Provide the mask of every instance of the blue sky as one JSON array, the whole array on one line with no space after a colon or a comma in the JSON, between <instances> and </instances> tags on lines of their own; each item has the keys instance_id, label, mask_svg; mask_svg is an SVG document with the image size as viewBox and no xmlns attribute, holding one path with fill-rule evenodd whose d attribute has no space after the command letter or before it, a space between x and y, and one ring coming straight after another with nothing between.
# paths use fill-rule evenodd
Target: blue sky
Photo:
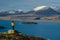
<instances>
[{"instance_id":1,"label":"blue sky","mask_svg":"<svg viewBox=\"0 0 60 40\"><path fill-rule=\"evenodd\" d=\"M28 11L33 9L34 8L38 6L44 6L42 5L47 6L60 6L60 0L0 0L0 10L13 10L20 9L24 11Z\"/></svg>"}]
</instances>

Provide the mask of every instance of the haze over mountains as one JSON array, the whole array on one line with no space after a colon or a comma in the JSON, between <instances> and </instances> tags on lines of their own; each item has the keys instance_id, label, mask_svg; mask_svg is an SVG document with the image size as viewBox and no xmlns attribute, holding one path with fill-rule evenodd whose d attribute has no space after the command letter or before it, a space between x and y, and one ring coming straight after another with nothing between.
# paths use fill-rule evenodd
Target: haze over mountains
<instances>
[{"instance_id":1,"label":"haze over mountains","mask_svg":"<svg viewBox=\"0 0 60 40\"><path fill-rule=\"evenodd\" d=\"M25 13L21 10L12 10L4 11L0 11L0 16L5 16L10 15L14 14L12 15L24 14L33 14L38 15L49 16L56 15L60 15L60 10L59 12L60 8L55 7L57 8L45 6L40 6L38 7L37 7L33 9L32 10Z\"/></svg>"}]
</instances>

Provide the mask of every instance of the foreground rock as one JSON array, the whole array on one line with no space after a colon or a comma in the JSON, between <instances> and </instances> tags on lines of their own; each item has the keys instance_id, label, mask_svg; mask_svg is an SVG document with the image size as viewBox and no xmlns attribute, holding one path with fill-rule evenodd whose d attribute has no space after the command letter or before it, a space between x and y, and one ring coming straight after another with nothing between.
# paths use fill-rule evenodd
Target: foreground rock
<instances>
[{"instance_id":1,"label":"foreground rock","mask_svg":"<svg viewBox=\"0 0 60 40\"><path fill-rule=\"evenodd\" d=\"M41 37L32 36L23 34L17 31L11 30L10 30L7 32L0 33L0 40L47 40Z\"/></svg>"}]
</instances>

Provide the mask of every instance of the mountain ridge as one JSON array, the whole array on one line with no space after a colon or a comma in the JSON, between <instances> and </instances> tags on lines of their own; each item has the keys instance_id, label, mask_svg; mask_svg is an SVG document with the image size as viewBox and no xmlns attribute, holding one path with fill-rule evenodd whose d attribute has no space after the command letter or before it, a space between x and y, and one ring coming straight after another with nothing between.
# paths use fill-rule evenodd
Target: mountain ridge
<instances>
[{"instance_id":1,"label":"mountain ridge","mask_svg":"<svg viewBox=\"0 0 60 40\"><path fill-rule=\"evenodd\" d=\"M40 6L42 7L37 7L27 13L30 13L40 15L50 16L53 15L60 15L59 12L58 12L52 8L50 7L44 6ZM34 9L35 9L35 10L34 11Z\"/></svg>"},{"instance_id":2,"label":"mountain ridge","mask_svg":"<svg viewBox=\"0 0 60 40\"><path fill-rule=\"evenodd\" d=\"M0 16L5 16L10 15L14 14L12 15L24 14L33 14L46 16L56 15L60 15L60 12L57 12L60 10L58 10L54 7L43 6L39 6L35 8L30 11L29 11L25 13L21 10L20 9L18 10L14 10L2 11L0 9ZM56 9L56 10L55 11L55 9Z\"/></svg>"}]
</instances>

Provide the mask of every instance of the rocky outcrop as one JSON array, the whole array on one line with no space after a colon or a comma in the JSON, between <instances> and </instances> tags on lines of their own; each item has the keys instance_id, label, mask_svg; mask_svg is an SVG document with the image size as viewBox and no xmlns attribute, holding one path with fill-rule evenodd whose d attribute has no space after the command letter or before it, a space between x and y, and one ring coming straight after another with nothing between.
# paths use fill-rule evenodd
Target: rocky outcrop
<instances>
[{"instance_id":1,"label":"rocky outcrop","mask_svg":"<svg viewBox=\"0 0 60 40\"><path fill-rule=\"evenodd\" d=\"M0 36L0 40L47 40L45 38L34 36L26 35L21 33L17 31L15 31L11 33L11 31L14 31L12 30L9 31L4 33L3 32Z\"/></svg>"}]
</instances>

